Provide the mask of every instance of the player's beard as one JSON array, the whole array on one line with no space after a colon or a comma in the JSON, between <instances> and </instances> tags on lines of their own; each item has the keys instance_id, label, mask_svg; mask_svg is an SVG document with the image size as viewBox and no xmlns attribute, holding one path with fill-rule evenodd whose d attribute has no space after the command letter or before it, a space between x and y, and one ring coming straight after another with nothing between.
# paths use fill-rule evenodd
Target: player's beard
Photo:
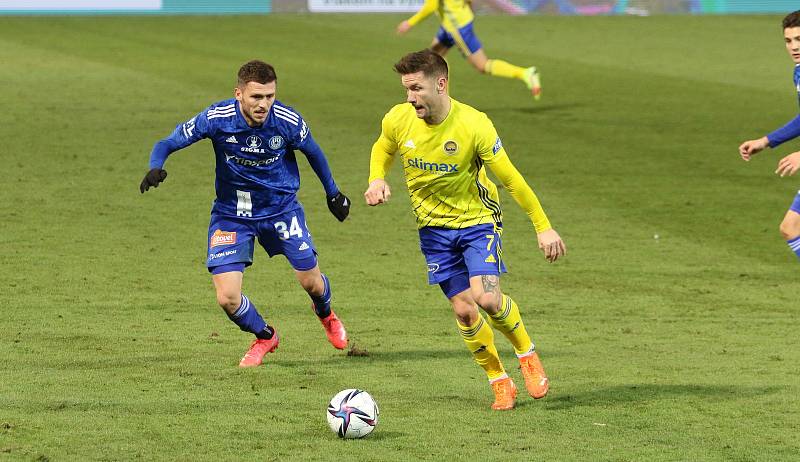
<instances>
[{"instance_id":1,"label":"player's beard","mask_svg":"<svg viewBox=\"0 0 800 462\"><path fill-rule=\"evenodd\" d=\"M269 111L269 107L265 109L264 112L258 113L260 108L256 107L250 110L247 110L248 118L255 124L263 124Z\"/></svg>"}]
</instances>

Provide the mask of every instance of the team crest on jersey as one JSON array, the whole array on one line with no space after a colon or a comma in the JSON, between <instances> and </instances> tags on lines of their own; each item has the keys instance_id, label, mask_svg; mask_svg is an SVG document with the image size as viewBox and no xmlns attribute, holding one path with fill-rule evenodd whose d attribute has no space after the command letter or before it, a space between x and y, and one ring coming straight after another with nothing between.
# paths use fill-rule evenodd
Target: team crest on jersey
<instances>
[{"instance_id":1,"label":"team crest on jersey","mask_svg":"<svg viewBox=\"0 0 800 462\"><path fill-rule=\"evenodd\" d=\"M458 149L458 144L453 140L449 140L444 143L443 148L445 154L450 155L454 155L457 153Z\"/></svg>"},{"instance_id":2,"label":"team crest on jersey","mask_svg":"<svg viewBox=\"0 0 800 462\"><path fill-rule=\"evenodd\" d=\"M211 238L210 247L212 248L217 246L230 245L235 244L237 240L236 237L237 232L228 232L217 229L213 234Z\"/></svg>"},{"instance_id":3,"label":"team crest on jersey","mask_svg":"<svg viewBox=\"0 0 800 462\"><path fill-rule=\"evenodd\" d=\"M274 135L276 136L271 137L268 142L269 148L272 150L277 150L283 147L284 143L284 141L282 137L278 135Z\"/></svg>"},{"instance_id":4,"label":"team crest on jersey","mask_svg":"<svg viewBox=\"0 0 800 462\"><path fill-rule=\"evenodd\" d=\"M241 147L240 149L242 152L257 153L263 154L266 151L264 149L260 149L262 142L261 138L257 135L252 135L247 138L245 143L247 147Z\"/></svg>"},{"instance_id":5,"label":"team crest on jersey","mask_svg":"<svg viewBox=\"0 0 800 462\"><path fill-rule=\"evenodd\" d=\"M261 138L256 135L252 135L247 138L246 143L248 147L253 148L258 148L261 146L262 142Z\"/></svg>"}]
</instances>

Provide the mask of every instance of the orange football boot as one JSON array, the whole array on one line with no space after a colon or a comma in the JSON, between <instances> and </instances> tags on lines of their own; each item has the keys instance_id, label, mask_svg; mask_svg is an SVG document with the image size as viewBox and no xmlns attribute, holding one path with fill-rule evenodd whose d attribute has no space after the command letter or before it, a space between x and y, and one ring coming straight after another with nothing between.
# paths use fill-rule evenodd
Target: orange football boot
<instances>
[{"instance_id":1,"label":"orange football boot","mask_svg":"<svg viewBox=\"0 0 800 462\"><path fill-rule=\"evenodd\" d=\"M270 353L276 350L279 344L279 337L276 331L271 339L255 339L252 343L249 349L239 363L239 367L245 368L248 367L256 367L262 364L263 358L267 353Z\"/></svg>"},{"instance_id":2,"label":"orange football boot","mask_svg":"<svg viewBox=\"0 0 800 462\"><path fill-rule=\"evenodd\" d=\"M520 368L525 381L526 388L531 397L538 399L542 398L548 393L549 387L549 380L544 370L537 353L535 352L519 358Z\"/></svg>"},{"instance_id":3,"label":"orange football boot","mask_svg":"<svg viewBox=\"0 0 800 462\"><path fill-rule=\"evenodd\" d=\"M532 94L535 100L540 100L542 93L541 79L540 74L535 66L525 69L525 75L524 73L525 82Z\"/></svg>"},{"instance_id":4,"label":"orange football boot","mask_svg":"<svg viewBox=\"0 0 800 462\"><path fill-rule=\"evenodd\" d=\"M331 309L331 314L325 318L319 318L324 328L327 337L330 343L337 349L344 349L347 347L348 341L347 333L343 324Z\"/></svg>"},{"instance_id":5,"label":"orange football boot","mask_svg":"<svg viewBox=\"0 0 800 462\"><path fill-rule=\"evenodd\" d=\"M494 410L510 410L514 408L516 395L517 395L517 389L510 377L505 377L505 378L497 380L490 384L495 395L495 400L491 407Z\"/></svg>"}]
</instances>

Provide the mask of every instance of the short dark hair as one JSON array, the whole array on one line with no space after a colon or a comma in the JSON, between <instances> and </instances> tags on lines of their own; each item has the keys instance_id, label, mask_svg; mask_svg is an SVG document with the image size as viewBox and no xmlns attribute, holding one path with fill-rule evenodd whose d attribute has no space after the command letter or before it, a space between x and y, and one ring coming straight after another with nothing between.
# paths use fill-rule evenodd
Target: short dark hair
<instances>
[{"instance_id":1,"label":"short dark hair","mask_svg":"<svg viewBox=\"0 0 800 462\"><path fill-rule=\"evenodd\" d=\"M419 51L410 53L401 58L394 66L395 71L402 75L411 74L422 71L426 77L448 77L448 66L446 61L438 54L429 49Z\"/></svg>"},{"instance_id":2,"label":"short dark hair","mask_svg":"<svg viewBox=\"0 0 800 462\"><path fill-rule=\"evenodd\" d=\"M800 10L788 14L783 20L782 25L783 25L783 29L796 27L800 27Z\"/></svg>"},{"instance_id":3,"label":"short dark hair","mask_svg":"<svg viewBox=\"0 0 800 462\"><path fill-rule=\"evenodd\" d=\"M252 60L242 65L238 72L238 86L243 87L249 82L255 82L260 84L264 84L277 81L277 77L274 69L271 65L259 60Z\"/></svg>"}]
</instances>

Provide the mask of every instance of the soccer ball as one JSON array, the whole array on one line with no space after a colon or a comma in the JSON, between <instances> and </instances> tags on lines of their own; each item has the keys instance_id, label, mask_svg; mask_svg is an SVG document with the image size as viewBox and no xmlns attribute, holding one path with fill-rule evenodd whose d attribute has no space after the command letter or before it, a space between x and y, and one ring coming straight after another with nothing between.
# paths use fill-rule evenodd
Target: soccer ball
<instances>
[{"instance_id":1,"label":"soccer ball","mask_svg":"<svg viewBox=\"0 0 800 462\"><path fill-rule=\"evenodd\" d=\"M361 438L371 433L377 424L379 413L378 406L370 394L363 390L357 389L346 389L336 394L330 401L326 415L330 428L341 438Z\"/></svg>"}]
</instances>

